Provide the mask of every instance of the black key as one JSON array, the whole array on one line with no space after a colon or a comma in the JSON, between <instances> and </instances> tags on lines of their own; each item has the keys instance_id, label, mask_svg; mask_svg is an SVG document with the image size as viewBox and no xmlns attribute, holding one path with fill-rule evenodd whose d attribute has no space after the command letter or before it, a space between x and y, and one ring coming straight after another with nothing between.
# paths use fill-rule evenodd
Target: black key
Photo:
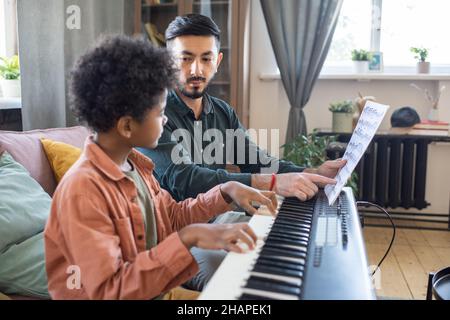
<instances>
[{"instance_id":1,"label":"black key","mask_svg":"<svg viewBox=\"0 0 450 320\"><path fill-rule=\"evenodd\" d=\"M282 268L299 271L304 271L304 265L300 263L291 262L284 260L281 259L275 256L267 256L263 257L259 257L255 265L261 264L262 265L272 266Z\"/></svg>"},{"instance_id":2,"label":"black key","mask_svg":"<svg viewBox=\"0 0 450 320\"><path fill-rule=\"evenodd\" d=\"M274 245L279 244L283 244L297 246L305 247L305 249L308 245L308 243L307 241L297 240L291 240L283 239L275 237L271 237L269 236L266 240L266 245L270 245L270 244Z\"/></svg>"},{"instance_id":3,"label":"black key","mask_svg":"<svg viewBox=\"0 0 450 320\"><path fill-rule=\"evenodd\" d=\"M314 213L314 209L300 209L285 207L280 207L280 208L279 212L283 212L295 214L308 216L311 217Z\"/></svg>"},{"instance_id":4,"label":"black key","mask_svg":"<svg viewBox=\"0 0 450 320\"><path fill-rule=\"evenodd\" d=\"M293 295L299 296L301 291L299 287L288 284L287 283L271 279L261 278L262 277L251 276L248 280L245 286L247 288L256 289L264 291L275 292Z\"/></svg>"},{"instance_id":5,"label":"black key","mask_svg":"<svg viewBox=\"0 0 450 320\"><path fill-rule=\"evenodd\" d=\"M278 238L286 240L299 241L308 241L310 236L302 234L293 235L280 232L270 232L267 238L274 237L274 238Z\"/></svg>"},{"instance_id":6,"label":"black key","mask_svg":"<svg viewBox=\"0 0 450 320\"><path fill-rule=\"evenodd\" d=\"M306 252L297 251L284 248L283 249L279 248L268 248L270 247L265 248L265 245L260 253L260 255L264 256L265 255L277 255L281 256L297 258L301 258L306 259Z\"/></svg>"},{"instance_id":7,"label":"black key","mask_svg":"<svg viewBox=\"0 0 450 320\"><path fill-rule=\"evenodd\" d=\"M285 235L293 237L302 237L309 238L310 234L311 233L307 231L297 230L286 230L285 228L279 227L273 228L273 226L269 233L271 233Z\"/></svg>"},{"instance_id":8,"label":"black key","mask_svg":"<svg viewBox=\"0 0 450 320\"><path fill-rule=\"evenodd\" d=\"M297 278L302 278L303 276L303 272L299 271L295 271L290 269L286 269L277 267L269 266L261 264L256 264L253 269L252 271L271 274L275 275L286 276Z\"/></svg>"},{"instance_id":9,"label":"black key","mask_svg":"<svg viewBox=\"0 0 450 320\"><path fill-rule=\"evenodd\" d=\"M281 212L279 212L277 216L278 217L283 217L295 219L307 220L310 221L312 220L312 216L309 216L296 214Z\"/></svg>"},{"instance_id":10,"label":"black key","mask_svg":"<svg viewBox=\"0 0 450 320\"><path fill-rule=\"evenodd\" d=\"M251 294L243 293L239 298L239 300L274 300L274 298L270 298L262 296Z\"/></svg>"},{"instance_id":11,"label":"black key","mask_svg":"<svg viewBox=\"0 0 450 320\"><path fill-rule=\"evenodd\" d=\"M271 229L272 231L276 231L288 234L296 235L304 233L310 233L310 228L308 227L295 227L290 225L286 225L281 223L279 224L274 224Z\"/></svg>"},{"instance_id":12,"label":"black key","mask_svg":"<svg viewBox=\"0 0 450 320\"><path fill-rule=\"evenodd\" d=\"M284 214L290 215L295 217L299 217L312 218L313 216L313 214L311 213L306 213L294 211L282 209L281 209L277 211L279 215L281 214L285 215Z\"/></svg>"},{"instance_id":13,"label":"black key","mask_svg":"<svg viewBox=\"0 0 450 320\"><path fill-rule=\"evenodd\" d=\"M283 224L288 225L292 227L306 227L310 228L310 223L303 222L301 221L296 221L292 219L288 219L281 217L277 217L276 221L275 221L274 225L278 225Z\"/></svg>"},{"instance_id":14,"label":"black key","mask_svg":"<svg viewBox=\"0 0 450 320\"><path fill-rule=\"evenodd\" d=\"M311 230L311 227L306 225L297 225L280 219L276 219L275 222L272 227L282 227L288 229L299 230L307 230L307 231Z\"/></svg>"},{"instance_id":15,"label":"black key","mask_svg":"<svg viewBox=\"0 0 450 320\"><path fill-rule=\"evenodd\" d=\"M280 208L280 210L285 210L293 212L300 212L312 214L314 211L314 207L304 207L295 205L285 204L287 205L282 204Z\"/></svg>"},{"instance_id":16,"label":"black key","mask_svg":"<svg viewBox=\"0 0 450 320\"><path fill-rule=\"evenodd\" d=\"M301 201L297 198L292 197L288 198L285 198L283 202L283 203L287 203L295 205L304 206L310 206L315 204L315 201L310 200L306 201Z\"/></svg>"},{"instance_id":17,"label":"black key","mask_svg":"<svg viewBox=\"0 0 450 320\"><path fill-rule=\"evenodd\" d=\"M293 248L289 246L294 246L294 245L290 243L286 243L278 241L270 241L272 242L267 242L264 244L264 248L271 248L276 249L289 250L297 252L306 252L307 250L307 245L302 246L304 245L296 246L299 248Z\"/></svg>"},{"instance_id":18,"label":"black key","mask_svg":"<svg viewBox=\"0 0 450 320\"><path fill-rule=\"evenodd\" d=\"M296 235L292 235L284 233L278 232L270 232L268 238L270 237L274 237L288 240L297 241L301 240L303 241L307 241L309 240L309 236L304 234Z\"/></svg>"},{"instance_id":19,"label":"black key","mask_svg":"<svg viewBox=\"0 0 450 320\"><path fill-rule=\"evenodd\" d=\"M277 217L276 221L279 222L283 221L297 225L311 225L311 221L310 219L294 218L283 216L277 216Z\"/></svg>"}]
</instances>

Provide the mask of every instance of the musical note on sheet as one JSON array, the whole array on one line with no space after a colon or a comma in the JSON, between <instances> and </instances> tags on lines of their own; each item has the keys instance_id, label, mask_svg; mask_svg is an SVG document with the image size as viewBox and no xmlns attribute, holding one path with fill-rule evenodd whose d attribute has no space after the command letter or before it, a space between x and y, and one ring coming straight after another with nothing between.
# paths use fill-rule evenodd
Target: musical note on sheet
<instances>
[{"instance_id":1,"label":"musical note on sheet","mask_svg":"<svg viewBox=\"0 0 450 320\"><path fill-rule=\"evenodd\" d=\"M325 193L327 196L330 206L332 206L354 170L374 136L384 117L389 106L376 103L372 101L367 101L362 113L356 126L343 157L347 162L345 166L339 171L335 178L337 182L335 185L329 185L325 186Z\"/></svg>"}]
</instances>

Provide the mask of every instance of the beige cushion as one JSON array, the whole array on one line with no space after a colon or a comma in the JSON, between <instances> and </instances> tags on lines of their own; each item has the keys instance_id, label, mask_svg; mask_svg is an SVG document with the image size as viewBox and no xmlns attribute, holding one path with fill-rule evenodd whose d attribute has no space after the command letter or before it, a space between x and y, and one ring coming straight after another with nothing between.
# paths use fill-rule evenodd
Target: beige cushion
<instances>
[{"instance_id":1,"label":"beige cushion","mask_svg":"<svg viewBox=\"0 0 450 320\"><path fill-rule=\"evenodd\" d=\"M56 187L56 182L51 168L44 151L41 143L40 138L45 138L69 144L79 148L83 148L85 139L89 134L89 130L81 126L75 127L37 130L21 132L7 131L0 131L0 153L4 150L8 151L16 161L23 165L30 173L30 174L43 188L51 197Z\"/></svg>"},{"instance_id":2,"label":"beige cushion","mask_svg":"<svg viewBox=\"0 0 450 320\"><path fill-rule=\"evenodd\" d=\"M10 298L9 297L5 295L0 292L0 300L10 300Z\"/></svg>"}]
</instances>

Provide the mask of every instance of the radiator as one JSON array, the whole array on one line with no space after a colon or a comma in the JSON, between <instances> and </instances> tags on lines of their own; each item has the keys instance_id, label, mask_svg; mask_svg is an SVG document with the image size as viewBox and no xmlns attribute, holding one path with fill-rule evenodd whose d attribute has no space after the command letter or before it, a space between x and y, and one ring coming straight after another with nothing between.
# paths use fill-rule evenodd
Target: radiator
<instances>
[{"instance_id":1,"label":"radiator","mask_svg":"<svg viewBox=\"0 0 450 320\"><path fill-rule=\"evenodd\" d=\"M423 209L430 205L425 199L426 183L427 155L429 143L433 140L427 137L402 135L376 135L367 149L364 155L355 170L358 175L358 192L357 199L372 202L387 208L393 208L402 207L406 209L412 208ZM328 150L328 156L333 159L338 157L342 157L344 151ZM347 143L350 139L350 135L339 135L338 141Z\"/></svg>"}]
</instances>

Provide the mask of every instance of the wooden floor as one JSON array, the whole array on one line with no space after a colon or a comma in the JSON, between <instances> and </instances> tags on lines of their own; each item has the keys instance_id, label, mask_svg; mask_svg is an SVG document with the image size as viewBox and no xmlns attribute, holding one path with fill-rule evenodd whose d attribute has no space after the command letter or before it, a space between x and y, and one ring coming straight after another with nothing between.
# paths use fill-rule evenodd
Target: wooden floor
<instances>
[{"instance_id":1,"label":"wooden floor","mask_svg":"<svg viewBox=\"0 0 450 320\"><path fill-rule=\"evenodd\" d=\"M381 272L377 271L374 282L378 297L409 299L425 299L426 295L428 276L429 273L450 265L450 232L442 231L416 230L412 229L397 229L396 239L390 253L381 266ZM392 228L368 227L366 226L363 230L369 262L369 265L375 266L384 254L391 240L392 232Z\"/></svg>"}]
</instances>

